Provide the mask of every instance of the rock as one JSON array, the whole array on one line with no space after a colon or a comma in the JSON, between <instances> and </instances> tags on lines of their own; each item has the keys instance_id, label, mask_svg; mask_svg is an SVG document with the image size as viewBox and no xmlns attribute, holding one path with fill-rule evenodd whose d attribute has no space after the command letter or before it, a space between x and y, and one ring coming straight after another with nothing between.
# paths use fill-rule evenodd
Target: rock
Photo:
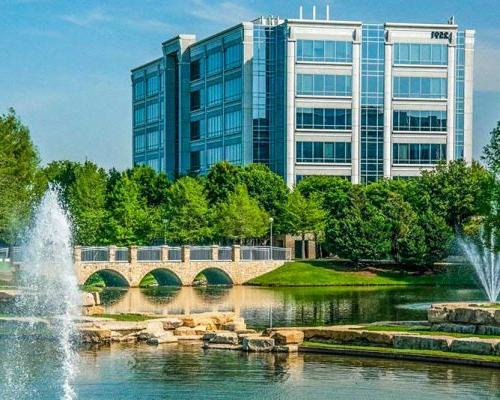
<instances>
[{"instance_id":1,"label":"rock","mask_svg":"<svg viewBox=\"0 0 500 400\"><path fill-rule=\"evenodd\" d=\"M94 298L93 294L88 292L84 292L83 294L82 292L82 306L85 307L91 307L96 306L95 298Z\"/></svg>"},{"instance_id":2,"label":"rock","mask_svg":"<svg viewBox=\"0 0 500 400\"><path fill-rule=\"evenodd\" d=\"M465 353L484 355L495 354L496 345L500 342L499 340L494 340L474 338L460 338L458 339L454 339L450 345L450 349L452 352Z\"/></svg>"},{"instance_id":3,"label":"rock","mask_svg":"<svg viewBox=\"0 0 500 400\"><path fill-rule=\"evenodd\" d=\"M221 330L234 331L232 332L246 330L246 324L243 322L229 322L221 325Z\"/></svg>"},{"instance_id":4,"label":"rock","mask_svg":"<svg viewBox=\"0 0 500 400\"><path fill-rule=\"evenodd\" d=\"M97 305L95 306L86 306L82 307L82 314L86 316L96 315L100 315L104 314L105 310L103 306Z\"/></svg>"},{"instance_id":5,"label":"rock","mask_svg":"<svg viewBox=\"0 0 500 400\"><path fill-rule=\"evenodd\" d=\"M95 327L93 328L84 328L79 330L82 343L95 343L95 344L108 342L111 341L111 331L107 329L103 329Z\"/></svg>"},{"instance_id":6,"label":"rock","mask_svg":"<svg viewBox=\"0 0 500 400\"><path fill-rule=\"evenodd\" d=\"M466 307L460 307L451 310L448 318L450 322L463 323L468 324L489 325L495 323L495 310L491 309L478 308Z\"/></svg>"},{"instance_id":7,"label":"rock","mask_svg":"<svg viewBox=\"0 0 500 400\"><path fill-rule=\"evenodd\" d=\"M176 336L175 337L171 331L166 331L162 336L149 338L146 343L150 345L157 345L167 343L175 343L179 340Z\"/></svg>"},{"instance_id":8,"label":"rock","mask_svg":"<svg viewBox=\"0 0 500 400\"><path fill-rule=\"evenodd\" d=\"M234 332L217 332L215 336L209 341L209 343L237 345L238 343L238 335Z\"/></svg>"},{"instance_id":9,"label":"rock","mask_svg":"<svg viewBox=\"0 0 500 400\"><path fill-rule=\"evenodd\" d=\"M362 339L367 342L371 344L383 345L388 346L392 346L395 333L393 332L371 331L362 331L361 334Z\"/></svg>"},{"instance_id":10,"label":"rock","mask_svg":"<svg viewBox=\"0 0 500 400\"><path fill-rule=\"evenodd\" d=\"M432 330L445 332L460 333L470 334L476 332L476 326L474 325L469 325L449 323L441 323L439 324L432 324Z\"/></svg>"},{"instance_id":11,"label":"rock","mask_svg":"<svg viewBox=\"0 0 500 400\"><path fill-rule=\"evenodd\" d=\"M274 339L266 337L244 337L242 344L242 350L250 352L269 352L273 350L275 343Z\"/></svg>"},{"instance_id":12,"label":"rock","mask_svg":"<svg viewBox=\"0 0 500 400\"><path fill-rule=\"evenodd\" d=\"M241 350L243 346L239 345L229 344L209 343L204 343L203 346L204 349L216 349L235 350Z\"/></svg>"},{"instance_id":13,"label":"rock","mask_svg":"<svg viewBox=\"0 0 500 400\"><path fill-rule=\"evenodd\" d=\"M201 341L203 337L203 335L186 335L182 336L176 336L179 341Z\"/></svg>"},{"instance_id":14,"label":"rock","mask_svg":"<svg viewBox=\"0 0 500 400\"><path fill-rule=\"evenodd\" d=\"M207 326L201 325L199 325L193 328L195 332L196 335L203 335L207 330Z\"/></svg>"},{"instance_id":15,"label":"rock","mask_svg":"<svg viewBox=\"0 0 500 400\"><path fill-rule=\"evenodd\" d=\"M191 315L179 316L183 323L183 326L194 328L195 327L201 325L207 326L207 330L216 330L218 327L217 319L215 319L211 316L206 314L200 314L196 315Z\"/></svg>"},{"instance_id":16,"label":"rock","mask_svg":"<svg viewBox=\"0 0 500 400\"><path fill-rule=\"evenodd\" d=\"M162 320L164 330L173 330L183 325L183 321L181 319L177 318L168 318Z\"/></svg>"},{"instance_id":17,"label":"rock","mask_svg":"<svg viewBox=\"0 0 500 400\"><path fill-rule=\"evenodd\" d=\"M202 336L202 340L206 341L210 341L215 337L217 333L215 332L207 332Z\"/></svg>"},{"instance_id":18,"label":"rock","mask_svg":"<svg viewBox=\"0 0 500 400\"><path fill-rule=\"evenodd\" d=\"M436 336L410 335L404 335L398 334L394 336L394 348L414 349L419 350L430 350L449 351L449 337Z\"/></svg>"},{"instance_id":19,"label":"rock","mask_svg":"<svg viewBox=\"0 0 500 400\"><path fill-rule=\"evenodd\" d=\"M477 334L486 335L500 336L500 327L487 325L481 325L477 327L477 331L476 332Z\"/></svg>"},{"instance_id":20,"label":"rock","mask_svg":"<svg viewBox=\"0 0 500 400\"><path fill-rule=\"evenodd\" d=\"M273 349L274 352L295 353L298 352L299 349L299 345L297 344L290 344L288 345L276 345Z\"/></svg>"},{"instance_id":21,"label":"rock","mask_svg":"<svg viewBox=\"0 0 500 400\"><path fill-rule=\"evenodd\" d=\"M353 325L351 326L320 327L314 328L305 328L301 330L304 332L304 340L310 340L312 339L317 340L325 340L337 342L341 343L345 343L362 342L362 337L359 328L363 328L361 326Z\"/></svg>"},{"instance_id":22,"label":"rock","mask_svg":"<svg viewBox=\"0 0 500 400\"><path fill-rule=\"evenodd\" d=\"M299 330L279 330L273 332L271 336L275 341L275 344L279 346L293 344L302 344L304 340L304 333Z\"/></svg>"},{"instance_id":23,"label":"rock","mask_svg":"<svg viewBox=\"0 0 500 400\"><path fill-rule=\"evenodd\" d=\"M500 326L500 309L496 309L494 315L495 325Z\"/></svg>"},{"instance_id":24,"label":"rock","mask_svg":"<svg viewBox=\"0 0 500 400\"><path fill-rule=\"evenodd\" d=\"M254 329L245 329L243 330L239 330L235 331L239 336L242 335L257 334L257 331Z\"/></svg>"},{"instance_id":25,"label":"rock","mask_svg":"<svg viewBox=\"0 0 500 400\"><path fill-rule=\"evenodd\" d=\"M435 305L432 305L430 309L428 310L427 315L428 321L432 323L442 323L447 321L448 319L448 311L443 307Z\"/></svg>"},{"instance_id":26,"label":"rock","mask_svg":"<svg viewBox=\"0 0 500 400\"><path fill-rule=\"evenodd\" d=\"M196 335L196 332L194 328L191 328L186 326L182 326L177 328L174 330L174 335L179 336L191 336Z\"/></svg>"},{"instance_id":27,"label":"rock","mask_svg":"<svg viewBox=\"0 0 500 400\"><path fill-rule=\"evenodd\" d=\"M98 292L92 292L93 298L94 296L95 305L101 305L100 293Z\"/></svg>"}]
</instances>

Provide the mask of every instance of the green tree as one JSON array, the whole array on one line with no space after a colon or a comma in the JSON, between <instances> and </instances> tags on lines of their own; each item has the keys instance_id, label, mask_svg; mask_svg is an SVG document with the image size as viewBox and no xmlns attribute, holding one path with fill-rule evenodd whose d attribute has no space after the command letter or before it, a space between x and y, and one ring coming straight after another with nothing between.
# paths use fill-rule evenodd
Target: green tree
<instances>
[{"instance_id":1,"label":"green tree","mask_svg":"<svg viewBox=\"0 0 500 400\"><path fill-rule=\"evenodd\" d=\"M327 218L326 231L326 241L332 252L341 257L352 260L357 267L361 259L379 259L385 256L389 252L391 245L389 237L389 226L383 213L375 207L368 201L362 188L355 185L349 195L349 204L341 210L335 218Z\"/></svg>"},{"instance_id":2,"label":"green tree","mask_svg":"<svg viewBox=\"0 0 500 400\"><path fill-rule=\"evenodd\" d=\"M490 140L488 144L484 147L482 159L486 162L491 171L492 171L496 174L500 174L500 121L498 121L496 126L490 133Z\"/></svg>"},{"instance_id":3,"label":"green tree","mask_svg":"<svg viewBox=\"0 0 500 400\"><path fill-rule=\"evenodd\" d=\"M141 197L145 200L146 204L151 207L159 207L167 201L167 189L169 188L170 184L167 177L164 173L158 173L149 166L134 166L134 168L127 170L126 173L128 177L138 184Z\"/></svg>"},{"instance_id":4,"label":"green tree","mask_svg":"<svg viewBox=\"0 0 500 400\"><path fill-rule=\"evenodd\" d=\"M108 242L104 236L104 229L107 213L105 208L106 202L106 194L107 176L104 170L91 162L86 162L74 170L74 182L68 187L68 203L75 227L75 239L78 244L83 245L97 245Z\"/></svg>"},{"instance_id":5,"label":"green tree","mask_svg":"<svg viewBox=\"0 0 500 400\"><path fill-rule=\"evenodd\" d=\"M196 179L191 177L184 177L177 180L168 190L168 200L165 206L164 214L167 222L167 230L166 235L167 239L173 242L179 242L182 244L196 244L207 240L211 238L213 234L212 221L212 214L207 200L205 196L203 184Z\"/></svg>"},{"instance_id":6,"label":"green tree","mask_svg":"<svg viewBox=\"0 0 500 400\"><path fill-rule=\"evenodd\" d=\"M294 234L297 234L301 236L301 254L303 259L305 256L305 238L307 234L313 234L317 240L323 233L325 228L326 213L322 207L322 199L320 195L315 193L308 198L304 197L297 188L290 194L287 208L288 214L289 231Z\"/></svg>"},{"instance_id":7,"label":"green tree","mask_svg":"<svg viewBox=\"0 0 500 400\"><path fill-rule=\"evenodd\" d=\"M11 108L7 113L0 116L0 186L1 190L0 201L0 239L12 244L17 240L20 233L29 218L32 206L37 197L37 188L35 180L37 175L39 159L37 150L31 141L29 129L24 125Z\"/></svg>"},{"instance_id":8,"label":"green tree","mask_svg":"<svg viewBox=\"0 0 500 400\"><path fill-rule=\"evenodd\" d=\"M443 218L433 212L429 209L422 213L419 217L419 221L418 223L424 234L425 248L425 252L422 258L424 263L431 265L438 261L442 260L448 256L453 239L453 230L448 226Z\"/></svg>"},{"instance_id":9,"label":"green tree","mask_svg":"<svg viewBox=\"0 0 500 400\"><path fill-rule=\"evenodd\" d=\"M250 197L245 186L241 184L236 186L235 191L228 195L227 201L220 203L217 207L217 229L220 236L234 240L242 243L246 239L263 237L267 232L269 224L269 215L264 209L260 207L256 199Z\"/></svg>"},{"instance_id":10,"label":"green tree","mask_svg":"<svg viewBox=\"0 0 500 400\"><path fill-rule=\"evenodd\" d=\"M230 193L234 192L237 185L241 183L241 175L242 171L240 167L234 165L226 161L222 161L213 166L207 176L205 183L205 188L208 200L211 205L226 201Z\"/></svg>"},{"instance_id":11,"label":"green tree","mask_svg":"<svg viewBox=\"0 0 500 400\"><path fill-rule=\"evenodd\" d=\"M256 199L260 206L266 210L269 215L273 217L274 221L274 232L277 234L286 232L286 208L289 191L283 179L278 175L273 172L266 166L262 164L251 164L242 170L241 179L246 186L248 193L252 198Z\"/></svg>"}]
</instances>

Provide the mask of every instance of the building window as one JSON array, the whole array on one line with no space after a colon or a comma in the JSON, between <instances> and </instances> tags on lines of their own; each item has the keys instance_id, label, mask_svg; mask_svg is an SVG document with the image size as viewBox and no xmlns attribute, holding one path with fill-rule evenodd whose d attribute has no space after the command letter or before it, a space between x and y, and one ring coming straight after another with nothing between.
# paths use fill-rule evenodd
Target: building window
<instances>
[{"instance_id":1,"label":"building window","mask_svg":"<svg viewBox=\"0 0 500 400\"><path fill-rule=\"evenodd\" d=\"M199 90L191 92L190 97L190 109L191 111L198 110L201 108L201 92L202 91Z\"/></svg>"},{"instance_id":2,"label":"building window","mask_svg":"<svg viewBox=\"0 0 500 400\"><path fill-rule=\"evenodd\" d=\"M154 95L158 93L159 93L160 87L160 82L159 75L152 75L147 77L147 95L150 96Z\"/></svg>"},{"instance_id":3,"label":"building window","mask_svg":"<svg viewBox=\"0 0 500 400\"><path fill-rule=\"evenodd\" d=\"M446 99L447 95L447 79L445 78L410 77L394 77L394 97L401 98L429 98Z\"/></svg>"},{"instance_id":4,"label":"building window","mask_svg":"<svg viewBox=\"0 0 500 400\"><path fill-rule=\"evenodd\" d=\"M139 134L141 135L136 135L134 138L134 151L137 152L143 152L145 149L145 135L143 134Z\"/></svg>"},{"instance_id":5,"label":"building window","mask_svg":"<svg viewBox=\"0 0 500 400\"><path fill-rule=\"evenodd\" d=\"M225 133L228 134L232 134L241 132L242 122L242 115L241 110L238 110L234 111L226 112L225 117Z\"/></svg>"},{"instance_id":6,"label":"building window","mask_svg":"<svg viewBox=\"0 0 500 400\"><path fill-rule=\"evenodd\" d=\"M201 78L201 61L199 58L198 60L192 61L190 65L190 80L193 81Z\"/></svg>"},{"instance_id":7,"label":"building window","mask_svg":"<svg viewBox=\"0 0 500 400\"><path fill-rule=\"evenodd\" d=\"M241 78L239 75L238 77L230 79L225 82L225 90L224 97L226 102L237 100L241 99Z\"/></svg>"},{"instance_id":8,"label":"building window","mask_svg":"<svg viewBox=\"0 0 500 400\"><path fill-rule=\"evenodd\" d=\"M207 87L207 106L211 106L220 105L222 102L222 83L217 83L211 85Z\"/></svg>"},{"instance_id":9,"label":"building window","mask_svg":"<svg viewBox=\"0 0 500 400\"><path fill-rule=\"evenodd\" d=\"M207 134L208 138L211 138L221 136L223 132L222 115L216 115L208 118L207 123L208 127L207 128Z\"/></svg>"},{"instance_id":10,"label":"building window","mask_svg":"<svg viewBox=\"0 0 500 400\"><path fill-rule=\"evenodd\" d=\"M395 43L394 48L394 64L396 65L400 64L423 65L448 65L448 46L444 44L430 44L408 43Z\"/></svg>"},{"instance_id":11,"label":"building window","mask_svg":"<svg viewBox=\"0 0 500 400\"><path fill-rule=\"evenodd\" d=\"M145 83L143 79L142 79L134 82L133 86L133 90L134 100L139 100L145 97Z\"/></svg>"},{"instance_id":12,"label":"building window","mask_svg":"<svg viewBox=\"0 0 500 400\"><path fill-rule=\"evenodd\" d=\"M146 109L147 109L146 116L146 122L148 123L153 122L158 120L160 115L159 104L158 102L154 102L152 103L148 103Z\"/></svg>"},{"instance_id":13,"label":"building window","mask_svg":"<svg viewBox=\"0 0 500 400\"><path fill-rule=\"evenodd\" d=\"M200 151L191 151L190 156L190 168L192 172L196 172L200 171L201 166L201 162Z\"/></svg>"},{"instance_id":14,"label":"building window","mask_svg":"<svg viewBox=\"0 0 500 400\"><path fill-rule=\"evenodd\" d=\"M145 120L145 107L142 105L134 107L134 126L136 126L144 124Z\"/></svg>"},{"instance_id":15,"label":"building window","mask_svg":"<svg viewBox=\"0 0 500 400\"><path fill-rule=\"evenodd\" d=\"M222 52L218 51L217 52L209 54L207 57L207 75L211 75L213 74L220 73L222 70Z\"/></svg>"},{"instance_id":16,"label":"building window","mask_svg":"<svg viewBox=\"0 0 500 400\"><path fill-rule=\"evenodd\" d=\"M441 161L446 161L446 144L425 144L393 143L393 164L435 164Z\"/></svg>"},{"instance_id":17,"label":"building window","mask_svg":"<svg viewBox=\"0 0 500 400\"><path fill-rule=\"evenodd\" d=\"M300 61L329 62L333 62L352 63L352 42L348 41L337 41L315 40L297 40L297 60Z\"/></svg>"},{"instance_id":18,"label":"building window","mask_svg":"<svg viewBox=\"0 0 500 400\"><path fill-rule=\"evenodd\" d=\"M352 114L351 109L339 109L329 108L325 109L321 108L297 108L296 117L296 129L312 129L345 130L350 130L352 127Z\"/></svg>"},{"instance_id":19,"label":"building window","mask_svg":"<svg viewBox=\"0 0 500 400\"><path fill-rule=\"evenodd\" d=\"M224 53L224 57L225 69L229 69L234 68L240 66L241 62L241 55L242 51L240 42L236 44L226 48Z\"/></svg>"},{"instance_id":20,"label":"building window","mask_svg":"<svg viewBox=\"0 0 500 400\"><path fill-rule=\"evenodd\" d=\"M223 151L223 147L218 147L214 148L211 148L207 149L206 153L207 163L207 168L209 168L213 165L223 160L224 153Z\"/></svg>"},{"instance_id":21,"label":"building window","mask_svg":"<svg viewBox=\"0 0 500 400\"><path fill-rule=\"evenodd\" d=\"M236 164L241 164L242 158L242 150L241 143L236 143L238 144L233 144L225 146L225 160L231 163Z\"/></svg>"},{"instance_id":22,"label":"building window","mask_svg":"<svg viewBox=\"0 0 500 400\"><path fill-rule=\"evenodd\" d=\"M351 142L296 142L296 163L351 163Z\"/></svg>"},{"instance_id":23,"label":"building window","mask_svg":"<svg viewBox=\"0 0 500 400\"><path fill-rule=\"evenodd\" d=\"M393 130L398 131L432 132L446 132L447 128L447 115L446 111L421 111L399 110L395 110L393 113Z\"/></svg>"},{"instance_id":24,"label":"building window","mask_svg":"<svg viewBox=\"0 0 500 400\"><path fill-rule=\"evenodd\" d=\"M201 138L200 120L196 120L198 121L191 121L190 124L190 137L191 141L197 140Z\"/></svg>"},{"instance_id":25,"label":"building window","mask_svg":"<svg viewBox=\"0 0 500 400\"><path fill-rule=\"evenodd\" d=\"M352 79L350 75L332 75L310 74L297 74L297 95L324 96L352 96Z\"/></svg>"},{"instance_id":26,"label":"building window","mask_svg":"<svg viewBox=\"0 0 500 400\"><path fill-rule=\"evenodd\" d=\"M155 130L148 130L147 137L147 149L150 150L155 149L159 146L160 142L159 137L159 133L157 129L153 129Z\"/></svg>"}]
</instances>

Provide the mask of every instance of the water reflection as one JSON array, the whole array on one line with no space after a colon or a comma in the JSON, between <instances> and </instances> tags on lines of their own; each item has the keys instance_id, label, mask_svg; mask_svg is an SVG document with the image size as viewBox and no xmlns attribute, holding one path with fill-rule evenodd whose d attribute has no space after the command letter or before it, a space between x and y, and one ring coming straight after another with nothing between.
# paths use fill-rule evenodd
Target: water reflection
<instances>
[{"instance_id":1,"label":"water reflection","mask_svg":"<svg viewBox=\"0 0 500 400\"><path fill-rule=\"evenodd\" d=\"M233 311L244 317L249 325L257 327L269 326L271 309L274 326L296 326L369 322L385 320L412 320L425 319L427 308L407 306L416 303L426 303L448 301L469 301L482 299L481 290L463 289L452 289L421 287L417 288L386 287L382 288L338 287L294 288L265 288L241 286L233 287L162 287L147 289L131 289L127 290L107 289L101 294L108 312L115 313L151 312L159 314L176 314L212 311Z\"/></svg>"}]
</instances>

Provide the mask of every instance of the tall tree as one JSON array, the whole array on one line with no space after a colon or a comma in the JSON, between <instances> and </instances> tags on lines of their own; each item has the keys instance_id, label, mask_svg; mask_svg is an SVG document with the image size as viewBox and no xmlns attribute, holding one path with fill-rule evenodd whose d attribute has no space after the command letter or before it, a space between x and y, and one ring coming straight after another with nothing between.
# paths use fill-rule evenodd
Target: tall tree
<instances>
[{"instance_id":1,"label":"tall tree","mask_svg":"<svg viewBox=\"0 0 500 400\"><path fill-rule=\"evenodd\" d=\"M241 183L241 168L226 161L222 161L213 166L207 176L205 183L205 189L207 194L207 198L210 204L213 205L217 203L226 201L230 193L233 193L237 185Z\"/></svg>"},{"instance_id":2,"label":"tall tree","mask_svg":"<svg viewBox=\"0 0 500 400\"><path fill-rule=\"evenodd\" d=\"M438 261L442 260L448 256L453 238L453 230L448 226L443 218L428 209L426 211L419 215L419 221L418 223L424 234L425 252L421 260L426 264L431 265Z\"/></svg>"},{"instance_id":3,"label":"tall tree","mask_svg":"<svg viewBox=\"0 0 500 400\"><path fill-rule=\"evenodd\" d=\"M488 144L484 147L482 159L486 162L491 171L493 171L496 175L500 174L500 121L498 121L496 126L490 133L490 140Z\"/></svg>"},{"instance_id":4,"label":"tall tree","mask_svg":"<svg viewBox=\"0 0 500 400\"><path fill-rule=\"evenodd\" d=\"M318 194L312 194L309 198L305 198L297 189L290 194L287 208L288 214L289 231L294 234L297 234L301 236L301 252L302 258L305 258L305 239L307 234L313 234L316 240L323 232L325 227L326 213L322 207L322 197Z\"/></svg>"},{"instance_id":5,"label":"tall tree","mask_svg":"<svg viewBox=\"0 0 500 400\"><path fill-rule=\"evenodd\" d=\"M264 209L260 207L256 199L250 197L245 186L241 184L235 187L235 191L229 194L226 201L218 204L217 209L217 229L220 236L234 240L242 243L246 239L263 237L268 230L269 222L269 215Z\"/></svg>"},{"instance_id":6,"label":"tall tree","mask_svg":"<svg viewBox=\"0 0 500 400\"><path fill-rule=\"evenodd\" d=\"M150 167L142 165L143 166L135 166L133 168L126 171L128 177L138 184L140 192L140 196L145 200L148 206L153 207L158 207L167 201L167 189L169 188L170 184L167 177L164 173L158 173Z\"/></svg>"},{"instance_id":7,"label":"tall tree","mask_svg":"<svg viewBox=\"0 0 500 400\"><path fill-rule=\"evenodd\" d=\"M32 206L37 194L35 180L39 163L38 152L31 140L29 130L16 115L12 108L7 113L0 116L0 186L1 190L0 201L0 239L11 244L15 242L29 217Z\"/></svg>"},{"instance_id":8,"label":"tall tree","mask_svg":"<svg viewBox=\"0 0 500 400\"><path fill-rule=\"evenodd\" d=\"M184 244L194 244L203 242L210 239L213 235L212 220L212 214L207 200L205 196L203 184L197 179L190 177L184 177L177 180L168 190L168 199L164 213L166 221L166 237L169 241Z\"/></svg>"}]
</instances>

